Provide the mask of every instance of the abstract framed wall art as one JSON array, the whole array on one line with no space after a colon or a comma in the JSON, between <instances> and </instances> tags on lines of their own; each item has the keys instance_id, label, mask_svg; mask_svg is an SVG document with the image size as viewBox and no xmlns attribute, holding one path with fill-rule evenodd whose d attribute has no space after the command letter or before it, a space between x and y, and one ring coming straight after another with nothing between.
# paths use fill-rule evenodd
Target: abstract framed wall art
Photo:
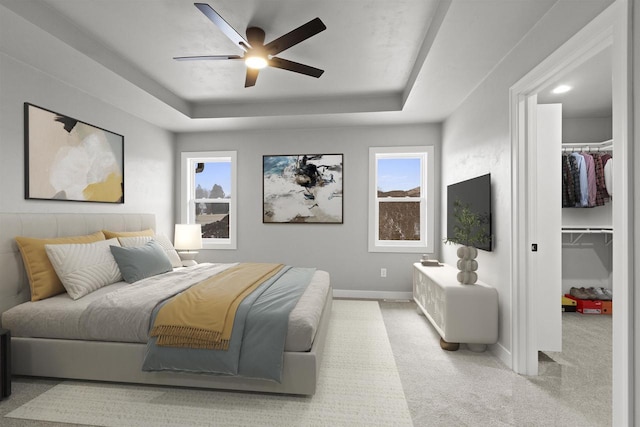
<instances>
[{"instance_id":1,"label":"abstract framed wall art","mask_svg":"<svg viewBox=\"0 0 640 427\"><path fill-rule=\"evenodd\" d=\"M297 154L295 155L263 155L263 223L312 223L339 224L343 223L343 154Z\"/></svg>"},{"instance_id":2,"label":"abstract framed wall art","mask_svg":"<svg viewBox=\"0 0 640 427\"><path fill-rule=\"evenodd\" d=\"M77 201L112 203L124 203L124 137L120 135L67 116L25 102L24 106L25 164L25 199Z\"/></svg>"}]
</instances>

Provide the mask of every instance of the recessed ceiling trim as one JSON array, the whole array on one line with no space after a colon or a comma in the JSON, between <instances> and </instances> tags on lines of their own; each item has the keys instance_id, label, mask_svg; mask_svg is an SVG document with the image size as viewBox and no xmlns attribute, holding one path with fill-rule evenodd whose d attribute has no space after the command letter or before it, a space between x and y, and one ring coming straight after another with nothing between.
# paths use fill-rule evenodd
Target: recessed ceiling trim
<instances>
[{"instance_id":1,"label":"recessed ceiling trim","mask_svg":"<svg viewBox=\"0 0 640 427\"><path fill-rule=\"evenodd\" d=\"M104 45L98 42L92 37L41 0L31 0L27 1L2 1L3 5L61 41L112 71L161 101L185 115L190 115L190 104L173 93Z\"/></svg>"},{"instance_id":2,"label":"recessed ceiling trim","mask_svg":"<svg viewBox=\"0 0 640 427\"><path fill-rule=\"evenodd\" d=\"M275 102L227 103L223 104L217 103L193 103L191 109L191 118L215 118L248 117L290 116L307 115L378 112L402 111L402 95L400 92L375 96L348 97L334 97L318 100L287 100Z\"/></svg>"},{"instance_id":3,"label":"recessed ceiling trim","mask_svg":"<svg viewBox=\"0 0 640 427\"><path fill-rule=\"evenodd\" d=\"M431 48L450 7L452 0L440 0L435 13L430 23L429 23L427 32L419 50L416 60L413 66L402 96L402 100L403 106L411 93L418 76L424 65Z\"/></svg>"}]
</instances>

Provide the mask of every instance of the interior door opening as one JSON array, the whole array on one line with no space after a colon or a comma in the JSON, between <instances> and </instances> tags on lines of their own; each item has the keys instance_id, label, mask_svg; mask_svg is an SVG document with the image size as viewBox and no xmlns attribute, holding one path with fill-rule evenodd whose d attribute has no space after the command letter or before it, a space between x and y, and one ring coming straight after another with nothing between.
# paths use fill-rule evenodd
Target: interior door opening
<instances>
[{"instance_id":1,"label":"interior door opening","mask_svg":"<svg viewBox=\"0 0 640 427\"><path fill-rule=\"evenodd\" d=\"M617 1L514 85L510 90L511 106L512 171L513 188L512 233L513 256L512 261L512 340L513 344L512 367L516 372L527 375L538 375L538 357L536 333L535 278L530 247L534 237L530 228L532 201L531 186L535 184L535 179L531 179L528 158L535 149L535 135L530 121L531 97L539 95L541 90L555 79L566 74L608 47L612 48L612 144L617 158L613 175L616 190L612 204L612 228L619 237L611 240L612 254L612 272L611 277L613 292L620 301L612 317L612 413L613 425L635 425L632 385L635 362L629 349L633 348L634 332L631 326L635 310L630 299L633 276L632 243L628 237L633 227L632 181L633 159L631 147L632 129L630 125L629 89L630 63L628 44L629 27L628 22L629 9L626 1Z\"/></svg>"}]
</instances>

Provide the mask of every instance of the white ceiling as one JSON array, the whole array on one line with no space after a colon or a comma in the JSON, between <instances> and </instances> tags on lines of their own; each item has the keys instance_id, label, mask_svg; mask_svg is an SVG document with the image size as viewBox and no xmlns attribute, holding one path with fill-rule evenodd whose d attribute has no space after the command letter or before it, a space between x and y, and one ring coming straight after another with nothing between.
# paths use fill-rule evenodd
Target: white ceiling
<instances>
[{"instance_id":1,"label":"white ceiling","mask_svg":"<svg viewBox=\"0 0 640 427\"><path fill-rule=\"evenodd\" d=\"M562 103L563 117L570 118L585 118L612 117L612 48L608 47L572 70L567 71L565 75L560 76L539 92L537 101L542 104L553 103ZM551 90L560 85L566 85L571 87L571 91L561 94L553 94Z\"/></svg>"},{"instance_id":2,"label":"white ceiling","mask_svg":"<svg viewBox=\"0 0 640 427\"><path fill-rule=\"evenodd\" d=\"M208 0L209 4L243 35L247 26L259 26L266 31L266 43L319 16L328 29L277 55L283 58L324 69L325 73L318 79L278 69L268 68L261 71L255 87L244 88L244 64L240 61L177 62L173 56L198 55L243 54L237 47L188 0L0 0L1 4L110 70L137 95L126 101L111 101L113 88L96 86L93 94L148 121L173 131L291 127L339 126L344 125L440 122L446 118L513 48L553 5L556 0L328 0L303 2L299 0Z\"/></svg>"}]
</instances>

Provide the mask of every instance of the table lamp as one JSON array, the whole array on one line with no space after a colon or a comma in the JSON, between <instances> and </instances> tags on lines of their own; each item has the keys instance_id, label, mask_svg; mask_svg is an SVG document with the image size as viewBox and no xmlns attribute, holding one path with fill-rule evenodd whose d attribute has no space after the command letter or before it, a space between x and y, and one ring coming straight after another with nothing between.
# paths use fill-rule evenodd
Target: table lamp
<instances>
[{"instance_id":1,"label":"table lamp","mask_svg":"<svg viewBox=\"0 0 640 427\"><path fill-rule=\"evenodd\" d=\"M198 253L197 249L202 249L202 231L201 224L176 224L175 227L174 242L174 246L178 253L182 261L182 265L186 267L196 265L195 257Z\"/></svg>"}]
</instances>

